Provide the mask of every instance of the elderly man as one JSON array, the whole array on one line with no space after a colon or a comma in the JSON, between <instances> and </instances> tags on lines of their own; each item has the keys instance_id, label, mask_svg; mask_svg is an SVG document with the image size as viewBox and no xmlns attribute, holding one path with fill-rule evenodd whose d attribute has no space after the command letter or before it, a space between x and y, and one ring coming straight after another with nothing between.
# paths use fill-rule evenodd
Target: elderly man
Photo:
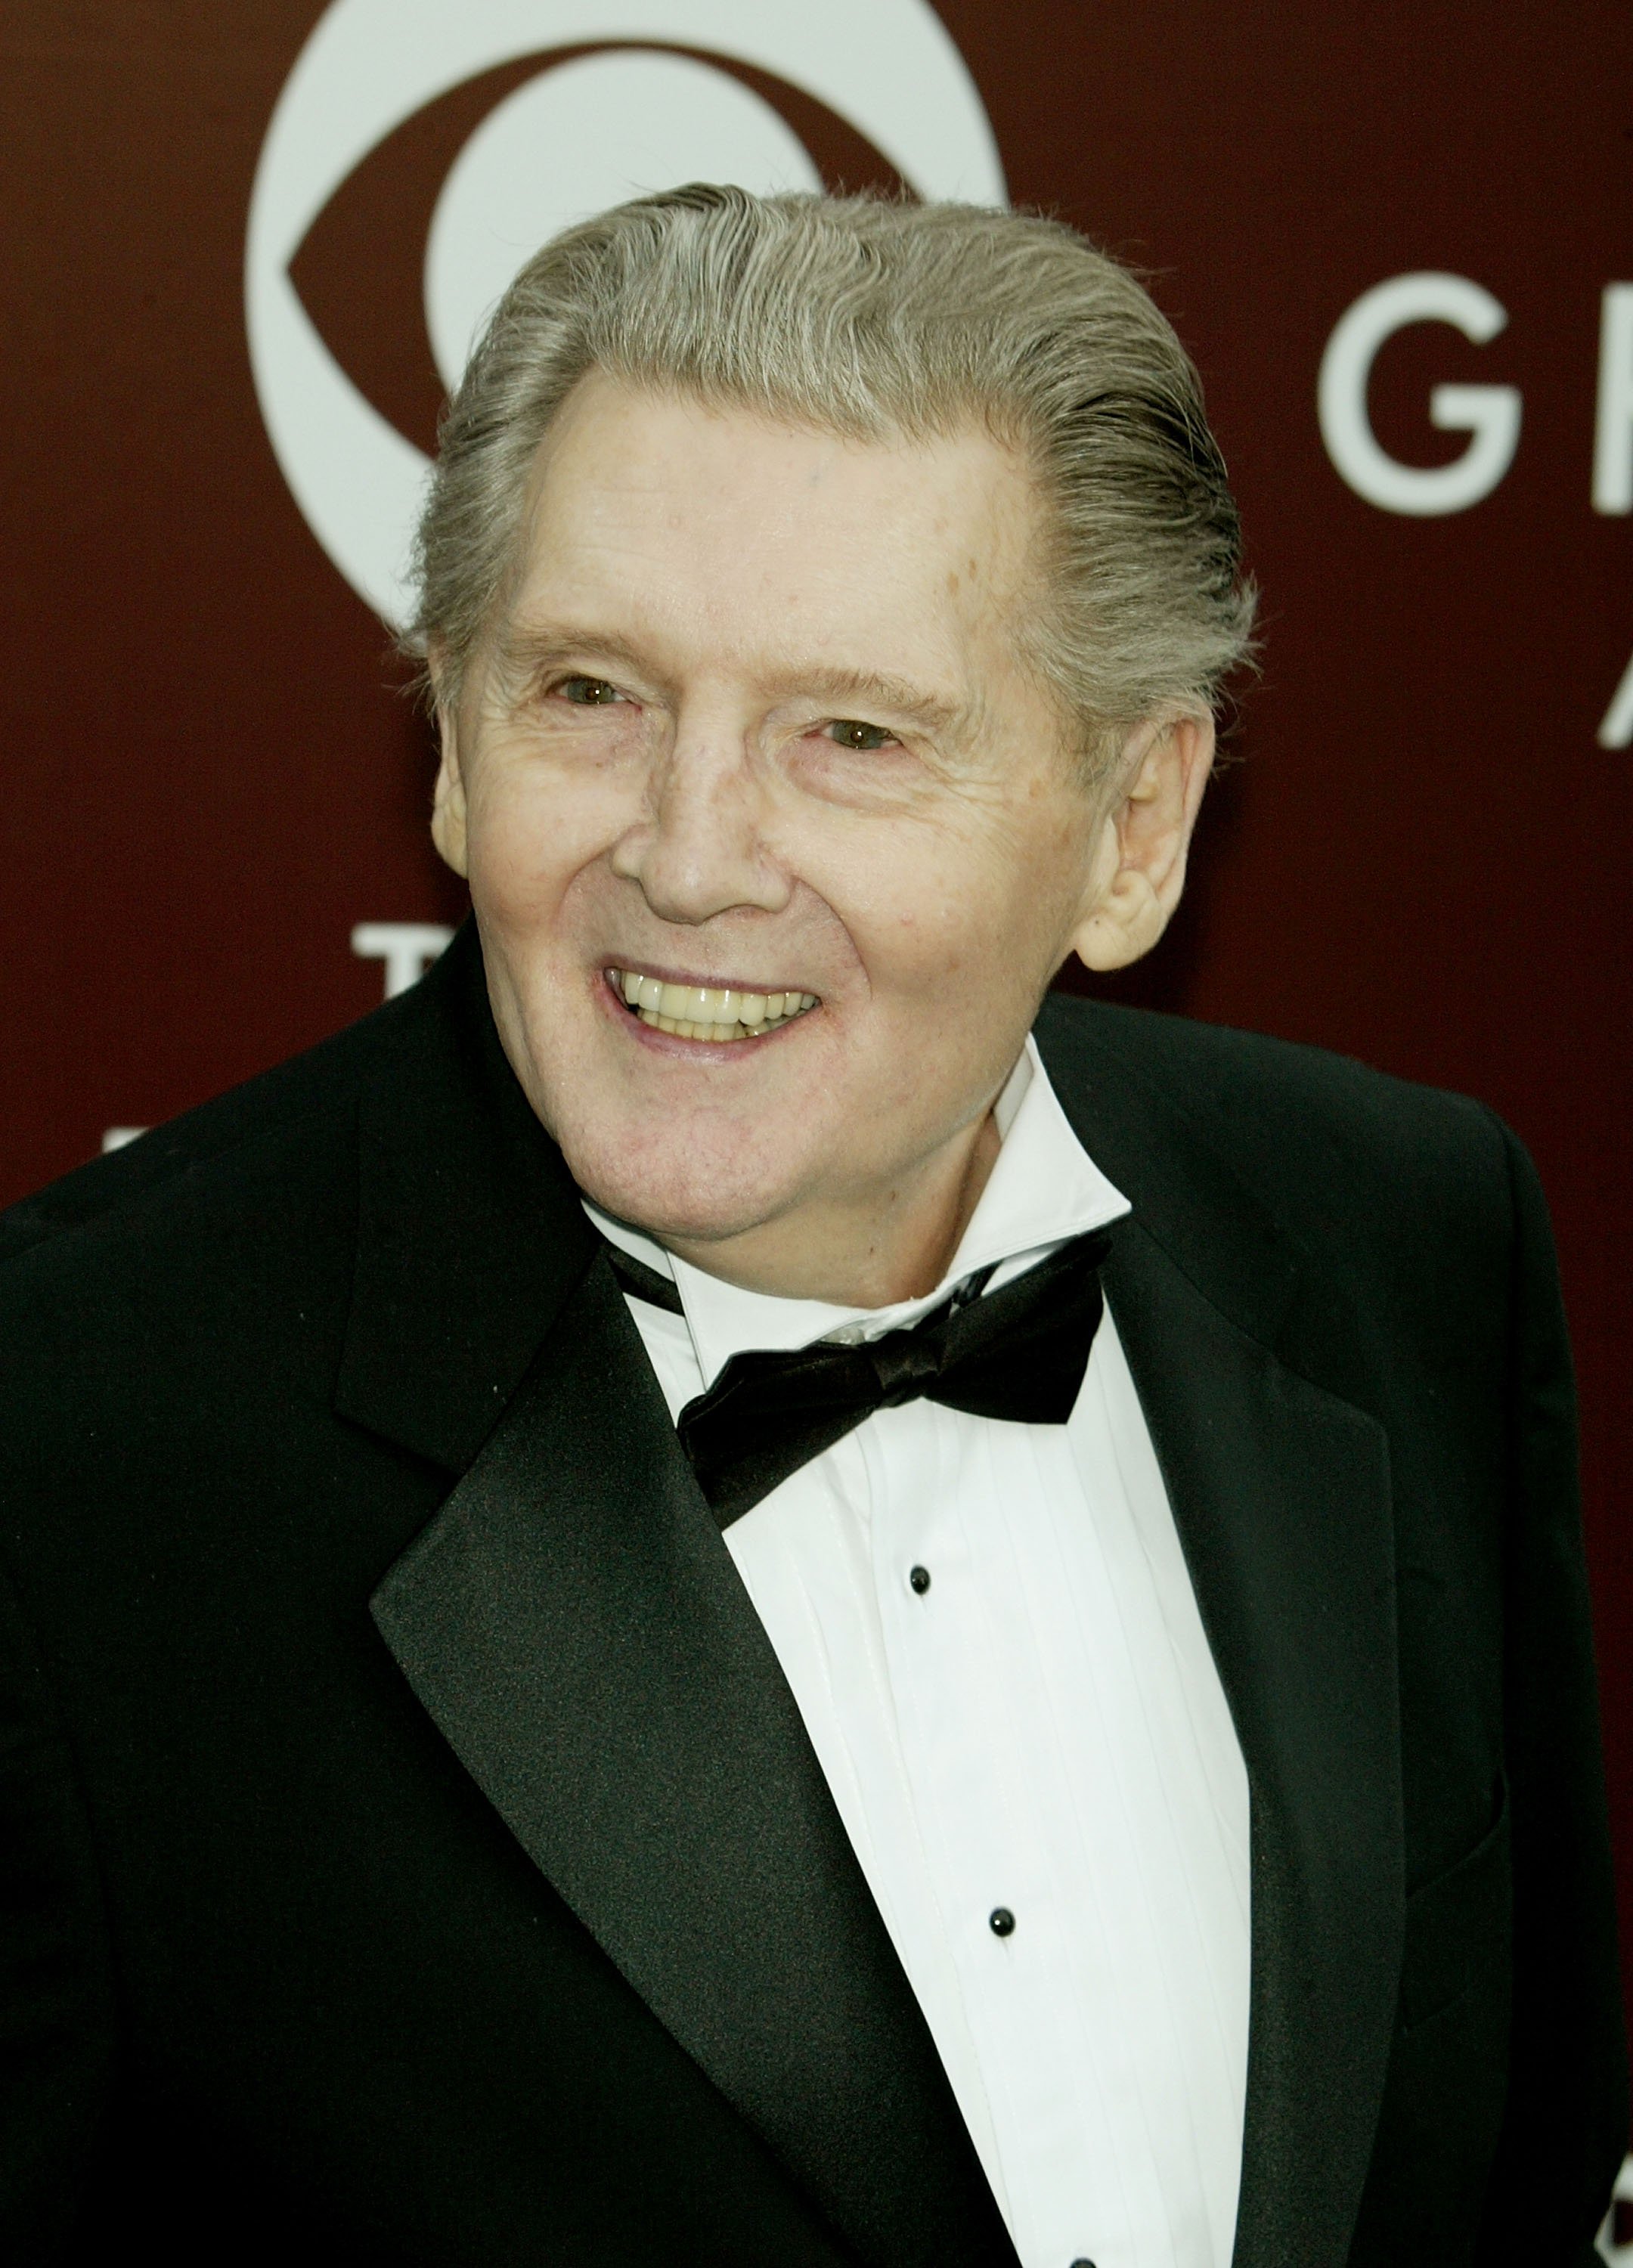
<instances>
[{"instance_id":1,"label":"elderly man","mask_svg":"<svg viewBox=\"0 0 1633 2268\"><path fill-rule=\"evenodd\" d=\"M422 641L442 734L435 840L470 887L474 920L418 990L303 1059L64 1182L9 1218L0 1283L4 1407L4 2235L13 2262L733 2263L754 2268L1337 2268L1350 2263L1584 2268L1624 2132L1610 1897L1571 1453L1569 1372L1541 1202L1520 1148L1482 1108L1282 1044L1046 996L1068 955L1109 971L1151 947L1179 901L1221 681L1247 642L1235 516L1190 364L1138 284L1065 229L1034 217L700 188L625 206L546 246L504 300L451 413L422 534Z\"/></svg>"}]
</instances>

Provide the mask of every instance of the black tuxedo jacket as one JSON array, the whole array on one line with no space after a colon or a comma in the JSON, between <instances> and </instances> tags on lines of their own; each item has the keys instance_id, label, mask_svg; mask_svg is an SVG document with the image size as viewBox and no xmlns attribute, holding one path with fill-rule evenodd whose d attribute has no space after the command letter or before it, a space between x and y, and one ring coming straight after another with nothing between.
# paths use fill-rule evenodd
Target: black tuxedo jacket
<instances>
[{"instance_id":1,"label":"black tuxedo jacket","mask_svg":"<svg viewBox=\"0 0 1633 2268\"><path fill-rule=\"evenodd\" d=\"M10 2262L538 2264L1013 2268L1014 2255L769 1646L677 1445L660 1394L569 1178L502 1058L470 930L420 988L321 1049L55 1186L0 1224L0 2257ZM1252 1806L1252 2028L1236 2268L1586 2264L1625 2132L1611 1901L1573 1469L1570 1374L1542 1206L1524 1153L1485 1111L1313 1052L1153 1016L1052 999L1037 1028L1051 1078L1089 1149L1134 1202L1106 1274L1248 1768Z\"/></svg>"}]
</instances>

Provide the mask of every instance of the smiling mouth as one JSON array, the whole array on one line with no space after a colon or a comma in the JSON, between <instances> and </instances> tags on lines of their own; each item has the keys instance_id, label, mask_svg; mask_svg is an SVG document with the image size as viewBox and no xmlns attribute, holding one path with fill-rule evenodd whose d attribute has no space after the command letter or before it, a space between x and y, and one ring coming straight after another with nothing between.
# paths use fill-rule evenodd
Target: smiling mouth
<instances>
[{"instance_id":1,"label":"smiling mouth","mask_svg":"<svg viewBox=\"0 0 1633 2268\"><path fill-rule=\"evenodd\" d=\"M797 989L769 992L673 983L638 971L610 968L605 972L614 993L644 1024L673 1036L717 1043L739 1041L773 1032L819 1005L819 997Z\"/></svg>"}]
</instances>

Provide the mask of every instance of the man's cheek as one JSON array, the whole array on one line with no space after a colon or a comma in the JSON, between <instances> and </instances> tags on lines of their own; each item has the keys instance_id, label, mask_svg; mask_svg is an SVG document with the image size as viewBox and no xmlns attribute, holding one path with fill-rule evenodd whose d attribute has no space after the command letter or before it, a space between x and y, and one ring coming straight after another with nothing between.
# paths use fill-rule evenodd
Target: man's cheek
<instances>
[{"instance_id":1,"label":"man's cheek","mask_svg":"<svg viewBox=\"0 0 1633 2268\"><path fill-rule=\"evenodd\" d=\"M491 899L510 909L535 915L556 904L570 877L594 855L599 843L592 828L574 824L576 814L558 799L540 795L498 803L482 814L481 827L474 832L471 857L473 887L482 886Z\"/></svg>"}]
</instances>

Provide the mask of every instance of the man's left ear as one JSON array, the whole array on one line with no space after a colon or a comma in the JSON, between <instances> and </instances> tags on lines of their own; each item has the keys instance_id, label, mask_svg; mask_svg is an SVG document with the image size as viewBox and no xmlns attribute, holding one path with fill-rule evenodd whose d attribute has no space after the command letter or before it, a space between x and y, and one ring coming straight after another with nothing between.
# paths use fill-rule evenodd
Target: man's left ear
<instances>
[{"instance_id":1,"label":"man's left ear","mask_svg":"<svg viewBox=\"0 0 1633 2268\"><path fill-rule=\"evenodd\" d=\"M1092 970L1110 971L1128 965L1147 953L1161 937L1182 895L1189 843L1213 759L1215 735L1211 718L1183 717L1144 723L1133 733L1116 768L1114 799L1100 824L1083 915L1070 942L1080 960Z\"/></svg>"}]
</instances>

